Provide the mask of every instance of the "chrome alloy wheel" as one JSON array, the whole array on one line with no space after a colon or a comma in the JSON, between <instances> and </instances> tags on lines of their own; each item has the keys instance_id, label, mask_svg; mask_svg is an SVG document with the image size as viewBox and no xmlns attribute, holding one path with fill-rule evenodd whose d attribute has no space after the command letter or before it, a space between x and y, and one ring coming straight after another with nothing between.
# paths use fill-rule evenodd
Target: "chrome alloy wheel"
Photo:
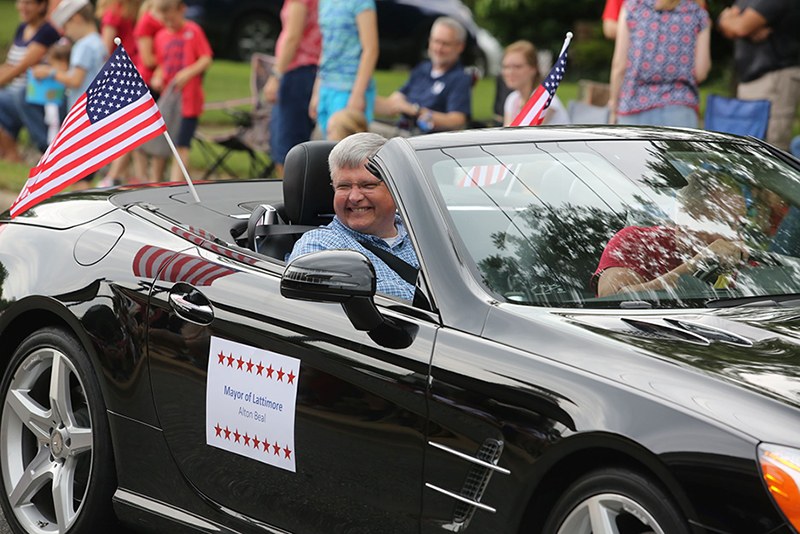
<instances>
[{"instance_id":1,"label":"chrome alloy wheel","mask_svg":"<svg viewBox=\"0 0 800 534\"><path fill-rule=\"evenodd\" d=\"M625 534L629 532L652 534L664 534L664 531L649 512L639 504L631 499L622 495L611 493L605 493L590 497L580 503L571 511L558 530L556 534Z\"/></svg>"},{"instance_id":2,"label":"chrome alloy wheel","mask_svg":"<svg viewBox=\"0 0 800 534\"><path fill-rule=\"evenodd\" d=\"M93 432L90 414L86 400L86 390L73 363L59 350L51 348L40 348L27 356L16 369L5 396L0 425L0 459L2 463L3 480L9 503L20 525L31 534L66 532L77 518L89 487L93 450Z\"/></svg>"}]
</instances>

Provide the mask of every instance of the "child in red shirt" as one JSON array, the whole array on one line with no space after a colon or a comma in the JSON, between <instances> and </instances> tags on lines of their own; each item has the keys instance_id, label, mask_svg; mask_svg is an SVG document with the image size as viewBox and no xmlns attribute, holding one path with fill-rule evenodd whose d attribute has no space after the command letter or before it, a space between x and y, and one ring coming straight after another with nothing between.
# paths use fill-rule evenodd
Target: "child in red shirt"
<instances>
[{"instance_id":1,"label":"child in red shirt","mask_svg":"<svg viewBox=\"0 0 800 534\"><path fill-rule=\"evenodd\" d=\"M203 73L211 66L213 54L203 30L195 23L185 18L186 4L181 0L154 0L154 7L165 27L157 33L154 42L157 63L157 67L151 80L151 85L155 90L162 91L171 86L182 93L182 121L175 143L180 157L185 166L188 164L190 144L197 126L198 118L202 114L204 99L203 84ZM165 160L153 160L154 176L160 177L166 164ZM171 181L183 181L179 165L173 165L171 176Z\"/></svg>"},{"instance_id":2,"label":"child in red shirt","mask_svg":"<svg viewBox=\"0 0 800 534\"><path fill-rule=\"evenodd\" d=\"M155 37L160 30L164 27L162 22L158 19L154 9L152 0L146 0L142 5L139 18L134 29L134 36L136 39L139 59L136 65L145 83L150 86L153 73L157 65L157 60L155 55L154 44ZM158 96L154 93L153 97L157 100Z\"/></svg>"},{"instance_id":3,"label":"child in red shirt","mask_svg":"<svg viewBox=\"0 0 800 534\"><path fill-rule=\"evenodd\" d=\"M124 47L134 64L137 65L137 47L133 32L139 9L140 0L99 0L97 5L96 16L101 21L100 32L109 50L109 55L116 49L115 38L119 37Z\"/></svg>"}]
</instances>

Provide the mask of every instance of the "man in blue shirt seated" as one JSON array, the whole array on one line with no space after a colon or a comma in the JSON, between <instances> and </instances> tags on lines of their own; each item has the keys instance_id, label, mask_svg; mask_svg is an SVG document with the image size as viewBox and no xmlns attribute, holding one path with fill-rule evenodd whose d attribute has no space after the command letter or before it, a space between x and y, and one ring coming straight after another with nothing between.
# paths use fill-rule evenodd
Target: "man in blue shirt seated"
<instances>
[{"instance_id":1,"label":"man in blue shirt seated","mask_svg":"<svg viewBox=\"0 0 800 534\"><path fill-rule=\"evenodd\" d=\"M377 249L394 256L418 270L419 263L401 218L396 213L396 206L385 183L377 178L366 168L367 158L376 152L387 140L381 136L373 133L358 133L341 140L329 154L329 163L334 191L334 219L329 225L305 233L295 245L287 261L312 252L329 249L350 249L359 251L366 255L375 267L377 278L377 291L413 301L416 286L405 280L372 250Z\"/></svg>"},{"instance_id":2,"label":"man in blue shirt seated","mask_svg":"<svg viewBox=\"0 0 800 534\"><path fill-rule=\"evenodd\" d=\"M440 17L434 23L431 29L428 48L430 59L419 64L412 72L405 84L388 98L378 97L375 104L376 115L404 115L398 124L399 129L412 130L417 125L423 132L459 129L465 125L471 114L471 93L473 81L472 76L464 71L459 59L466 42L466 30L458 21L449 17ZM397 132L386 132L390 136L402 133Z\"/></svg>"}]
</instances>

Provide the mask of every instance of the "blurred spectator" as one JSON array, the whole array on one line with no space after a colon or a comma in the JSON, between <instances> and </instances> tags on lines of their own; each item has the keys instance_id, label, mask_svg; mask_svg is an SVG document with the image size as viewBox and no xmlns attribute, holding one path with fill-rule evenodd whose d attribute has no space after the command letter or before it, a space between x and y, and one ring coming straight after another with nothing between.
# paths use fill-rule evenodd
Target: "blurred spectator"
<instances>
[{"instance_id":1,"label":"blurred spectator","mask_svg":"<svg viewBox=\"0 0 800 534\"><path fill-rule=\"evenodd\" d=\"M369 123L373 120L376 85L373 76L379 53L379 46L375 0L319 0L319 23L322 35L322 52L320 65L309 108L310 118L316 119L323 136L326 132L328 118L338 110L348 107L364 112Z\"/></svg>"},{"instance_id":2,"label":"blurred spectator","mask_svg":"<svg viewBox=\"0 0 800 534\"><path fill-rule=\"evenodd\" d=\"M790 145L790 153L795 157L799 159L800 159L800 136L795 136L797 137L794 137Z\"/></svg>"},{"instance_id":3,"label":"blurred spectator","mask_svg":"<svg viewBox=\"0 0 800 534\"><path fill-rule=\"evenodd\" d=\"M264 89L265 98L273 104L272 113L270 120L270 155L275 164L278 177L283 177L283 165L288 151L294 146L310 139L314 124L309 115L309 106L313 90L322 43L318 20L318 0L285 0L281 13L282 30L278 38L276 49L276 63Z\"/></svg>"},{"instance_id":4,"label":"blurred spectator","mask_svg":"<svg viewBox=\"0 0 800 534\"><path fill-rule=\"evenodd\" d=\"M431 29L428 49L430 60L422 62L414 68L405 84L388 98L378 97L376 101L376 112L381 115L403 115L396 127L407 132L419 127L424 131L437 130L452 130L464 127L471 114L471 94L473 79L464 69L459 60L466 43L466 29L457 21L449 17L440 17L434 23ZM402 132L379 132L386 136L402 135Z\"/></svg>"},{"instance_id":5,"label":"blurred spectator","mask_svg":"<svg viewBox=\"0 0 800 534\"><path fill-rule=\"evenodd\" d=\"M147 0L142 3L139 17L134 28L134 36L136 40L136 46L138 54L138 62L136 66L142 76L145 83L150 86L153 73L157 65L157 60L154 48L154 40L156 35L164 26L154 8L153 4L153 0ZM157 100L157 94L153 96Z\"/></svg>"},{"instance_id":6,"label":"blurred spectator","mask_svg":"<svg viewBox=\"0 0 800 534\"><path fill-rule=\"evenodd\" d=\"M140 7L139 17L134 28L134 36L136 41L138 56L138 61L136 65L144 81L152 93L153 98L157 101L159 97L159 92L153 89L151 83L153 74L157 65L157 60L154 47L154 39L158 32L164 27L153 5L153 0L145 0ZM136 149L130 153L134 169L134 180L128 181L148 181L149 172L147 166L147 157L142 150ZM125 156L118 159L122 160Z\"/></svg>"},{"instance_id":7,"label":"blurred spectator","mask_svg":"<svg viewBox=\"0 0 800 534\"><path fill-rule=\"evenodd\" d=\"M787 151L792 135L792 125L800 100L800 38L797 28L800 24L800 0L738 0L734 6L723 10L718 21L719 30L727 37L735 40L734 58L740 83L737 89L737 98L747 100L767 99L772 103L766 141Z\"/></svg>"},{"instance_id":8,"label":"blurred spectator","mask_svg":"<svg viewBox=\"0 0 800 534\"><path fill-rule=\"evenodd\" d=\"M107 47L107 54L110 55L116 49L115 38L120 37L122 45L135 65L138 65L138 54L136 40L134 36L134 29L139 11L139 0L98 0L96 14L101 23L100 32Z\"/></svg>"},{"instance_id":9,"label":"blurred spectator","mask_svg":"<svg viewBox=\"0 0 800 534\"><path fill-rule=\"evenodd\" d=\"M619 15L622 7L623 0L606 0L605 7L602 16L602 24L604 36L608 39L612 40L616 39Z\"/></svg>"},{"instance_id":10,"label":"blurred spectator","mask_svg":"<svg viewBox=\"0 0 800 534\"><path fill-rule=\"evenodd\" d=\"M154 6L164 25L163 29L158 32L154 42L157 61L157 67L151 81L153 88L160 91L172 86L172 90L180 91L182 98L181 109L182 119L177 137L174 141L181 161L188 168L190 146L203 108L204 98L203 85L203 74L211 66L213 54L203 30L195 23L186 19L185 14L187 7L183 0L154 0ZM165 158L154 158L152 181L160 181L166 164ZM173 164L171 175L171 181L184 181L179 165Z\"/></svg>"},{"instance_id":11,"label":"blurred spectator","mask_svg":"<svg viewBox=\"0 0 800 534\"><path fill-rule=\"evenodd\" d=\"M709 16L704 7L705 0L626 0L620 14L612 66L609 103L610 123L698 128L699 93L698 84L705 79L711 66Z\"/></svg>"},{"instance_id":12,"label":"blurred spectator","mask_svg":"<svg viewBox=\"0 0 800 534\"><path fill-rule=\"evenodd\" d=\"M138 48L134 34L134 30L139 10L139 0L98 0L96 14L101 23L101 34L106 46L107 56L116 49L115 38L119 37L123 46L134 64L139 67ZM111 186L119 182L125 172L131 157L130 152L113 161L105 179L100 182L101 187Z\"/></svg>"},{"instance_id":13,"label":"blurred spectator","mask_svg":"<svg viewBox=\"0 0 800 534\"><path fill-rule=\"evenodd\" d=\"M107 58L107 52L103 40L98 31L93 14L94 9L89 0L62 0L52 15L52 20L74 44L70 52L68 66L54 64L51 60L51 66L41 65L34 67L33 74L38 79L43 79L51 76L57 81L66 85L66 106L69 111L78 99L87 89L102 68Z\"/></svg>"},{"instance_id":14,"label":"blurred spectator","mask_svg":"<svg viewBox=\"0 0 800 534\"><path fill-rule=\"evenodd\" d=\"M57 81L64 84L67 88L66 101L66 111L70 111L77 101L86 91L104 65L108 55L106 46L98 31L94 15L94 8L88 0L62 0L50 16L54 22L74 44L70 50L69 61L67 65L52 62L50 67L42 65L35 67L33 73L35 77L40 79L51 76ZM72 185L72 190L79 190L91 187L94 172Z\"/></svg>"},{"instance_id":15,"label":"blurred spectator","mask_svg":"<svg viewBox=\"0 0 800 534\"><path fill-rule=\"evenodd\" d=\"M2 158L11 161L22 161L15 141L21 129L24 125L39 150L44 151L47 145L47 128L44 121L44 106L26 103L25 96L27 81L26 70L42 61L48 48L60 39L58 33L45 19L48 7L48 0L17 0L16 5L21 22L16 31L5 62L0 67L0 135L0 154Z\"/></svg>"},{"instance_id":16,"label":"blurred spectator","mask_svg":"<svg viewBox=\"0 0 800 534\"><path fill-rule=\"evenodd\" d=\"M544 78L538 69L538 54L534 45L528 41L520 40L508 46L505 51L502 63L502 77L507 87L513 90L505 99L503 125L508 127L518 115L532 94L541 84ZM569 115L558 96L554 96L548 109L543 124L557 125L570 123Z\"/></svg>"},{"instance_id":17,"label":"blurred spectator","mask_svg":"<svg viewBox=\"0 0 800 534\"><path fill-rule=\"evenodd\" d=\"M48 144L53 140L61 124L62 110L65 105L65 85L55 80L50 66L40 65L28 70L28 82L25 97L26 102L43 106L44 112L44 121L47 132L46 139ZM46 57L49 65L64 65L68 68L71 43L66 37L50 48ZM35 69L42 69L46 72L43 77L37 79L34 74Z\"/></svg>"},{"instance_id":18,"label":"blurred spectator","mask_svg":"<svg viewBox=\"0 0 800 534\"><path fill-rule=\"evenodd\" d=\"M355 133L368 132L368 126L366 118L362 112L349 108L344 108L331 115L327 127L327 140L339 141Z\"/></svg>"}]
</instances>

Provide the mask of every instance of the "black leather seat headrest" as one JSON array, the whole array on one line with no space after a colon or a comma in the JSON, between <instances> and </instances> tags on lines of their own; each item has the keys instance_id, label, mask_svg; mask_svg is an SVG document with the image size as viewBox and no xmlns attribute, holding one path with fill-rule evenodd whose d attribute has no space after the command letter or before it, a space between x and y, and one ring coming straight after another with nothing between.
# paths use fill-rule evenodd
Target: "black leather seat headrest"
<instances>
[{"instance_id":1,"label":"black leather seat headrest","mask_svg":"<svg viewBox=\"0 0 800 534\"><path fill-rule=\"evenodd\" d=\"M297 225L321 225L329 223L333 214L333 190L330 184L331 180L328 164L328 157L336 142L332 141L309 141L295 146L288 152L284 167L283 188L285 212L290 223Z\"/></svg>"}]
</instances>

